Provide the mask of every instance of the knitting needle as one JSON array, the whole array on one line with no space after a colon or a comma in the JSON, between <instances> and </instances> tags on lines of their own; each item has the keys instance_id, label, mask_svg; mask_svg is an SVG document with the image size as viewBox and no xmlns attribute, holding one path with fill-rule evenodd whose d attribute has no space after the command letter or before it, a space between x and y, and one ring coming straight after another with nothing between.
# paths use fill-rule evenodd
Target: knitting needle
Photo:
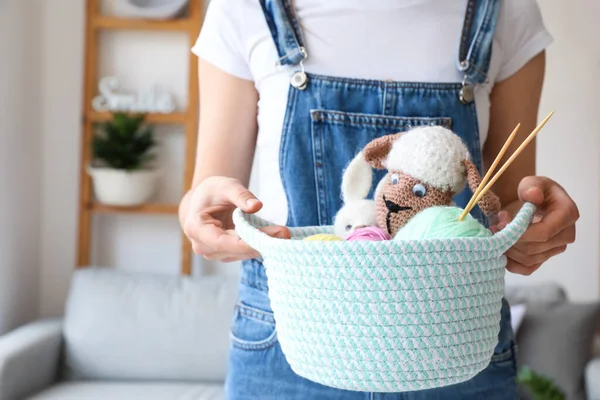
<instances>
[{"instance_id":1,"label":"knitting needle","mask_svg":"<svg viewBox=\"0 0 600 400\"><path fill-rule=\"evenodd\" d=\"M501 149L493 163L480 183L458 220L461 221L465 218L469 210L475 201L475 199L484 187L488 181L492 173L495 169L509 147L517 133L519 129L521 124L519 123L512 132Z\"/></svg>"},{"instance_id":2,"label":"knitting needle","mask_svg":"<svg viewBox=\"0 0 600 400\"><path fill-rule=\"evenodd\" d=\"M490 181L479 194L476 198L470 209L466 212L470 212L474 205L479 202L484 195L488 192L493 185L510 165L514 160L524 149L535 137L550 118L554 114L553 110L534 130L519 147L515 151L507 161Z\"/></svg>"}]
</instances>

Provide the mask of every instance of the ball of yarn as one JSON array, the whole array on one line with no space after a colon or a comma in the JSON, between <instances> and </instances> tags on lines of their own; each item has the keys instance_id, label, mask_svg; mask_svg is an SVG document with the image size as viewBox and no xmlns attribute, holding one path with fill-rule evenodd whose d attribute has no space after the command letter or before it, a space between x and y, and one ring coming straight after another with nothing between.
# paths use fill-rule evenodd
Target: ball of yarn
<instances>
[{"instance_id":1,"label":"ball of yarn","mask_svg":"<svg viewBox=\"0 0 600 400\"><path fill-rule=\"evenodd\" d=\"M311 241L339 241L343 240L339 237L335 235L331 234L314 234L316 235L309 236L305 238L304 239L304 240Z\"/></svg>"},{"instance_id":2,"label":"ball of yarn","mask_svg":"<svg viewBox=\"0 0 600 400\"><path fill-rule=\"evenodd\" d=\"M427 208L421 211L408 221L406 225L399 230L394 237L394 240L442 239L445 238L470 237L488 237L492 236L492 232L469 214L461 221L458 220L463 211L461 208L448 206L437 206Z\"/></svg>"},{"instance_id":3,"label":"ball of yarn","mask_svg":"<svg viewBox=\"0 0 600 400\"><path fill-rule=\"evenodd\" d=\"M390 235L384 230L378 227L374 226L360 228L355 230L348 236L346 240L380 241L387 240L391 239Z\"/></svg>"}]
</instances>

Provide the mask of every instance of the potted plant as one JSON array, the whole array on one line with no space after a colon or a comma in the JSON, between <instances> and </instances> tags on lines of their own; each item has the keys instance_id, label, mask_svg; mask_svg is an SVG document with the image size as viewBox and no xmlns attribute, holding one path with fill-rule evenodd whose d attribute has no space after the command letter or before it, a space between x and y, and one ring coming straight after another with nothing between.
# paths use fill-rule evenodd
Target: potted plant
<instances>
[{"instance_id":1,"label":"potted plant","mask_svg":"<svg viewBox=\"0 0 600 400\"><path fill-rule=\"evenodd\" d=\"M88 172L92 179L95 195L98 201L107 205L120 206L136 206L147 202L153 197L160 171L150 164L154 157L151 151L156 145L152 128L144 124L145 114L131 115L124 113L114 113L112 120L98 124L98 131L92 141L92 161L88 168Z\"/></svg>"},{"instance_id":2,"label":"potted plant","mask_svg":"<svg viewBox=\"0 0 600 400\"><path fill-rule=\"evenodd\" d=\"M519 369L517 379L517 384L523 385L528 393L532 396L533 400L565 400L566 398L561 389L549 378L540 374L525 366L524 366Z\"/></svg>"}]
</instances>

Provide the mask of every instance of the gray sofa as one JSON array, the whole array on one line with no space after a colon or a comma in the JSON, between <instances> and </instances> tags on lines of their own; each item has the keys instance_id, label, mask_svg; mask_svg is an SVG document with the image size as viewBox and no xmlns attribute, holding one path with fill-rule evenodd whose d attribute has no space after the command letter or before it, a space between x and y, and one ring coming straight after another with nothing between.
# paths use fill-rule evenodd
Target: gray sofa
<instances>
[{"instance_id":1,"label":"gray sofa","mask_svg":"<svg viewBox=\"0 0 600 400\"><path fill-rule=\"evenodd\" d=\"M216 400L225 398L223 387L229 344L229 327L237 294L237 279L221 277L204 277L195 279L131 273L105 268L90 268L75 272L63 318L36 321L0 338L0 400ZM590 349L578 353L577 363L571 361L551 342L551 352L543 350L543 344L539 339L540 335L553 337L537 316L548 314L548 309L535 309L541 304L564 313L573 311L559 305L568 303L561 288L554 284L523 288L507 288L507 298L513 304L528 304L532 311L531 321L525 318L518 332L528 347L520 349L527 364L554 376L574 394L587 386L588 400L600 400L600 369L600 362L592 359ZM547 366L549 360L551 365L560 366L566 362L573 374L563 375ZM559 340L571 345L588 339L563 338ZM530 351L550 353L548 357L538 357ZM588 376L583 380L585 368Z\"/></svg>"},{"instance_id":2,"label":"gray sofa","mask_svg":"<svg viewBox=\"0 0 600 400\"><path fill-rule=\"evenodd\" d=\"M200 279L186 279L126 272L105 268L90 268L77 271L74 275L65 310L64 319L33 322L0 338L0 400L167 400L216 400L225 398L223 388L229 345L228 331L237 295L237 280L219 277L204 277Z\"/></svg>"},{"instance_id":3,"label":"gray sofa","mask_svg":"<svg viewBox=\"0 0 600 400\"><path fill-rule=\"evenodd\" d=\"M571 302L560 285L553 283L546 283L523 286L507 286L505 296L516 314L517 308L525 306L525 314L520 326L514 326L518 351L518 367L528 367L540 375L550 378L560 387L568 400L600 400L600 346L598 342L598 332L600 320L600 302ZM534 399L521 385L520 394L522 399Z\"/></svg>"}]
</instances>

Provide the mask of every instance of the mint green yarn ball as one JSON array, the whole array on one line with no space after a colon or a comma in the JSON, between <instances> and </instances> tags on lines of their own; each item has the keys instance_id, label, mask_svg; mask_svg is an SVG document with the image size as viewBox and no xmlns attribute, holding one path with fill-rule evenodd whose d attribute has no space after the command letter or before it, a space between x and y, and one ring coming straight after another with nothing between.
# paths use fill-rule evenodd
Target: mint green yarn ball
<instances>
[{"instance_id":1,"label":"mint green yarn ball","mask_svg":"<svg viewBox=\"0 0 600 400\"><path fill-rule=\"evenodd\" d=\"M438 206L427 208L421 211L408 221L406 225L399 230L394 237L394 240L442 239L447 238L470 237L491 237L493 233L469 214L461 221L457 221L463 211L461 208L448 206Z\"/></svg>"}]
</instances>

